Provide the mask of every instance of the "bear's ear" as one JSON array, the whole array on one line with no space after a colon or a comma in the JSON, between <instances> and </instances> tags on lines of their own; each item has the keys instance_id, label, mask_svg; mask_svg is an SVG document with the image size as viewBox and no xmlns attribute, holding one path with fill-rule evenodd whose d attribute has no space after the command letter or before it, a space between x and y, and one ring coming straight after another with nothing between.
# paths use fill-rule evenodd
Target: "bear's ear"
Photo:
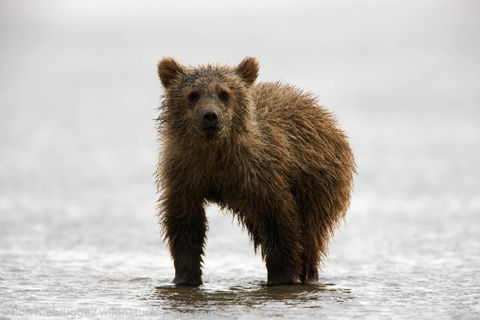
<instances>
[{"instance_id":1,"label":"bear's ear","mask_svg":"<svg viewBox=\"0 0 480 320\"><path fill-rule=\"evenodd\" d=\"M235 72L240 75L245 82L249 85L251 85L256 79L258 75L259 69L259 64L257 60L255 58L251 57L245 57L235 69Z\"/></svg>"},{"instance_id":2,"label":"bear's ear","mask_svg":"<svg viewBox=\"0 0 480 320\"><path fill-rule=\"evenodd\" d=\"M183 72L183 67L177 61L170 57L163 57L159 62L157 66L158 66L158 74L161 81L164 87L167 88L171 83L171 82L178 74Z\"/></svg>"}]
</instances>

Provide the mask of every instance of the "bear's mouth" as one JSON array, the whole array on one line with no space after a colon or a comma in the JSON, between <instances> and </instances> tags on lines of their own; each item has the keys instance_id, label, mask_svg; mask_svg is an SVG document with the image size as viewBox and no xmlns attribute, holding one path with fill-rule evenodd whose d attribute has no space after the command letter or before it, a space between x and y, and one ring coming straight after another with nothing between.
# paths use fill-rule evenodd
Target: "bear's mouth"
<instances>
[{"instance_id":1,"label":"bear's mouth","mask_svg":"<svg viewBox=\"0 0 480 320\"><path fill-rule=\"evenodd\" d=\"M210 126L208 127L203 127L201 130L206 138L211 139L215 137L219 131L219 127L217 126Z\"/></svg>"}]
</instances>

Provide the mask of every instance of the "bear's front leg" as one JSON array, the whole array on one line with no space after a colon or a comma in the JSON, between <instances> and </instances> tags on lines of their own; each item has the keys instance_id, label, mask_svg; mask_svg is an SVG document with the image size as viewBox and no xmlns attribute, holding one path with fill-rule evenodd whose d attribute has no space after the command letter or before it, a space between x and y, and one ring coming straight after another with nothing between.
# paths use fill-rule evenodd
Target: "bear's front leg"
<instances>
[{"instance_id":1,"label":"bear's front leg","mask_svg":"<svg viewBox=\"0 0 480 320\"><path fill-rule=\"evenodd\" d=\"M303 250L300 240L301 236L300 226L296 212L288 203L288 201L278 201L275 205L267 208L258 205L257 210L252 210L251 214L244 216L244 222L255 243L261 246L262 255L266 263L268 274L267 285L280 285L297 284L301 283L300 275L301 273L301 254Z\"/></svg>"},{"instance_id":2,"label":"bear's front leg","mask_svg":"<svg viewBox=\"0 0 480 320\"><path fill-rule=\"evenodd\" d=\"M207 227L207 222L204 209L201 202L202 201L184 200L189 198L178 195L170 195L163 201L163 215L161 220L166 238L168 242L171 255L174 261L175 271L175 277L173 282L178 285L197 285L202 284L202 274L201 267L205 241L205 235Z\"/></svg>"},{"instance_id":3,"label":"bear's front leg","mask_svg":"<svg viewBox=\"0 0 480 320\"><path fill-rule=\"evenodd\" d=\"M299 230L291 225L285 225L278 221L274 218L266 224L267 231L267 235L262 246L262 250L265 260L268 273L267 285L282 285L297 284L301 283L300 275L301 271L301 264L300 253L302 249L299 239Z\"/></svg>"}]
</instances>

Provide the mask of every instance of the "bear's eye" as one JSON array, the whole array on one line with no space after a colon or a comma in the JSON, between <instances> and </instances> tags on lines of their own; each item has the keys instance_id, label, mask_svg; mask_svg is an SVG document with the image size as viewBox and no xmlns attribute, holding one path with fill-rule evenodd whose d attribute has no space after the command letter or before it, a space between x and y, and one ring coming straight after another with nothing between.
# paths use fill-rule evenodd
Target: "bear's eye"
<instances>
[{"instance_id":1,"label":"bear's eye","mask_svg":"<svg viewBox=\"0 0 480 320\"><path fill-rule=\"evenodd\" d=\"M221 100L225 102L229 99L229 95L228 92L224 91L221 91L219 94L220 101Z\"/></svg>"},{"instance_id":2,"label":"bear's eye","mask_svg":"<svg viewBox=\"0 0 480 320\"><path fill-rule=\"evenodd\" d=\"M200 96L198 92L191 92L188 96L188 98L190 102L194 102L198 101Z\"/></svg>"}]
</instances>

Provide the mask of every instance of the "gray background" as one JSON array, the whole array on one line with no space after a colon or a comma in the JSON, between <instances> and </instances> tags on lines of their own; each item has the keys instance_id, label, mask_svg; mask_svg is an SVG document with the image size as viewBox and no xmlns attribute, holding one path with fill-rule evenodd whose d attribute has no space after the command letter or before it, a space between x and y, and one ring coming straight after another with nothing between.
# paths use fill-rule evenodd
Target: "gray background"
<instances>
[{"instance_id":1,"label":"gray background","mask_svg":"<svg viewBox=\"0 0 480 320\"><path fill-rule=\"evenodd\" d=\"M136 316L231 318L283 317L376 318L479 318L480 216L480 128L480 4L474 1L108 1L0 1L0 318L48 317L109 318ZM228 214L213 206L208 209L210 225L203 286L192 290L172 287L173 265L161 240L156 218L154 178L157 147L154 120L162 91L156 73L156 62L163 56L172 56L187 66L212 62L236 64L245 56L256 56L261 64L259 81L284 81L311 91L338 116L340 126L349 134L359 170L349 214L334 239L318 286L265 288L266 271L247 236Z\"/></svg>"}]
</instances>

